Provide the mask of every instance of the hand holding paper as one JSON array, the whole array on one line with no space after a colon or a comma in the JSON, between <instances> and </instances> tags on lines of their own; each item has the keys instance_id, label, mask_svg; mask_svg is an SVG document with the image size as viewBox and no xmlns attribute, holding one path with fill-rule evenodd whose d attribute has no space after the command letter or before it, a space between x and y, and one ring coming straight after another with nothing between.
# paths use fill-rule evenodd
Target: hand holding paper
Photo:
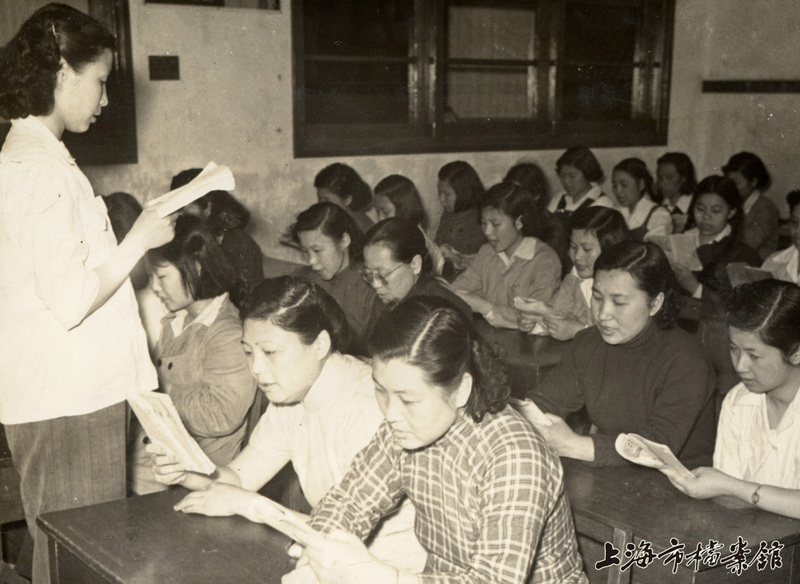
<instances>
[{"instance_id":1,"label":"hand holding paper","mask_svg":"<svg viewBox=\"0 0 800 584\"><path fill-rule=\"evenodd\" d=\"M672 473L685 478L693 478L693 474L680 462L666 445L654 442L632 433L627 434L621 433L615 441L615 448L622 457L634 463Z\"/></svg>"},{"instance_id":2,"label":"hand holding paper","mask_svg":"<svg viewBox=\"0 0 800 584\"><path fill-rule=\"evenodd\" d=\"M235 189L235 181L231 171L227 166L217 164L212 161L208 163L200 174L187 184L148 202L146 206L156 208L159 217L164 217L195 201L211 191L218 190L229 191Z\"/></svg>"}]
</instances>

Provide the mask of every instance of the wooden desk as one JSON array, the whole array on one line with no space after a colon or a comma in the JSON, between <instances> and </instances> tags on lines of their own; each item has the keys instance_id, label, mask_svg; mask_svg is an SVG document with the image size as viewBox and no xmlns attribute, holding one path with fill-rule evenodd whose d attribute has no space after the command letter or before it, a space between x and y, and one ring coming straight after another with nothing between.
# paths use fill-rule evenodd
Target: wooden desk
<instances>
[{"instance_id":1,"label":"wooden desk","mask_svg":"<svg viewBox=\"0 0 800 584\"><path fill-rule=\"evenodd\" d=\"M569 345L569 341L559 341L547 336L533 336L518 330L506 329L493 327L481 317L476 316L474 323L479 333L484 337L492 341L502 348L504 352L503 360L507 364L514 397L523 398L534 390L547 371L557 364Z\"/></svg>"},{"instance_id":2,"label":"wooden desk","mask_svg":"<svg viewBox=\"0 0 800 584\"><path fill-rule=\"evenodd\" d=\"M279 584L282 576L292 568L285 550L290 540L267 526L252 523L241 517L209 517L175 512L171 507L189 491L182 489L173 489L166 492L81 508L45 514L38 518L39 525L47 534L49 542L52 582L60 584L95 584L111 582L129 584L237 584L248 583Z\"/></svg>"},{"instance_id":3,"label":"wooden desk","mask_svg":"<svg viewBox=\"0 0 800 584\"><path fill-rule=\"evenodd\" d=\"M752 552L758 551L761 540L771 544L775 539L785 546L781 551L782 569L758 571L754 565L738 576L730 573L724 565L703 566L696 572L681 562L676 574L658 558L645 568L629 567L633 582L665 584L735 582L739 584L758 582L797 584L800 580L800 521L753 508L728 509L715 500L695 500L677 491L661 473L656 470L632 466L594 468L576 460L562 459L565 472L566 489L574 514L598 519L614 526L631 530L637 547L642 541L650 542L656 553L671 547L670 538L675 538L685 545L685 554L694 551L698 542L705 546L712 539L723 544L722 557L731 554L730 547L741 535ZM606 581L608 569L592 574L594 563L603 557L601 544L599 558L592 558L582 549L586 561L592 563L587 571L593 581ZM621 549L619 557L624 565L629 559Z\"/></svg>"}]
</instances>

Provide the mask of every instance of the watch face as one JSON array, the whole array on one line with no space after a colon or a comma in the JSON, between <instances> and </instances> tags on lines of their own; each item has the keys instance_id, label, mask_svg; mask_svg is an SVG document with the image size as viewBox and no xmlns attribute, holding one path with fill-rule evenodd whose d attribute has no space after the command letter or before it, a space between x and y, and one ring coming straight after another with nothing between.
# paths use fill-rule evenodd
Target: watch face
<instances>
[{"instance_id":1,"label":"watch face","mask_svg":"<svg viewBox=\"0 0 800 584\"><path fill-rule=\"evenodd\" d=\"M760 496L759 492L761 487L761 485L759 485L752 494L751 497L751 501L754 506L756 506L760 500Z\"/></svg>"}]
</instances>

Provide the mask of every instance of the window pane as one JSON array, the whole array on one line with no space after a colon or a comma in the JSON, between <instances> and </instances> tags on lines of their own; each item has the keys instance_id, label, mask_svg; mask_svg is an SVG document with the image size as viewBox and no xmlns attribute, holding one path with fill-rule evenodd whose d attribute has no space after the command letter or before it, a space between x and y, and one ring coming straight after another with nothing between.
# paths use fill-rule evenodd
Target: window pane
<instances>
[{"instance_id":1,"label":"window pane","mask_svg":"<svg viewBox=\"0 0 800 584\"><path fill-rule=\"evenodd\" d=\"M634 6L606 5L591 3L570 2L566 5L564 60L560 72L563 79L561 101L561 117L565 120L603 120L630 119L634 66L634 54L637 30L640 20L641 9Z\"/></svg>"},{"instance_id":2,"label":"window pane","mask_svg":"<svg viewBox=\"0 0 800 584\"><path fill-rule=\"evenodd\" d=\"M407 123L409 118L408 65L402 64L307 62L306 67L305 108L307 122L312 124L371 123Z\"/></svg>"},{"instance_id":3,"label":"window pane","mask_svg":"<svg viewBox=\"0 0 800 584\"><path fill-rule=\"evenodd\" d=\"M447 74L448 122L473 118L518 119L531 117L528 94L528 75L525 69L519 72L465 71L452 70Z\"/></svg>"},{"instance_id":4,"label":"window pane","mask_svg":"<svg viewBox=\"0 0 800 584\"><path fill-rule=\"evenodd\" d=\"M498 7L483 7L450 5L448 11L448 58L453 59L465 58L476 59L512 59L529 60L534 58L535 11L531 9Z\"/></svg>"}]
</instances>

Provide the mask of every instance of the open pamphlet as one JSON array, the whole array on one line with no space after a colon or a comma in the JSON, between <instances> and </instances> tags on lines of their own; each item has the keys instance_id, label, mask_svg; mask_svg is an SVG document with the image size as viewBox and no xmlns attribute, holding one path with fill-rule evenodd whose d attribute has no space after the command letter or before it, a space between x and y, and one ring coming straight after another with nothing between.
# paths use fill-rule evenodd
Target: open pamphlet
<instances>
[{"instance_id":1,"label":"open pamphlet","mask_svg":"<svg viewBox=\"0 0 800 584\"><path fill-rule=\"evenodd\" d=\"M186 429L169 395L164 393L154 392L132 392L126 398L150 440L163 446L169 451L179 457L186 470L208 475L214 472L216 466L209 458Z\"/></svg>"},{"instance_id":2,"label":"open pamphlet","mask_svg":"<svg viewBox=\"0 0 800 584\"><path fill-rule=\"evenodd\" d=\"M273 528L301 544L305 546L309 545L310 539L323 535L310 526L293 512L280 504L265 497L259 497L248 516Z\"/></svg>"},{"instance_id":3,"label":"open pamphlet","mask_svg":"<svg viewBox=\"0 0 800 584\"><path fill-rule=\"evenodd\" d=\"M622 457L637 464L661 470L668 469L687 478L693 478L692 474L677 458L667 445L654 442L636 434L630 433L620 433L615 442L615 448Z\"/></svg>"},{"instance_id":4,"label":"open pamphlet","mask_svg":"<svg viewBox=\"0 0 800 584\"><path fill-rule=\"evenodd\" d=\"M671 264L680 265L692 271L699 271L704 268L697 254L698 241L694 234L688 233L665 235L648 236L648 240L658 245L662 248Z\"/></svg>"},{"instance_id":5,"label":"open pamphlet","mask_svg":"<svg viewBox=\"0 0 800 584\"><path fill-rule=\"evenodd\" d=\"M520 400L516 398L510 398L509 403L529 421L535 425L542 425L547 426L552 425L553 422L549 419L546 416L538 406L532 401L530 399Z\"/></svg>"},{"instance_id":6,"label":"open pamphlet","mask_svg":"<svg viewBox=\"0 0 800 584\"><path fill-rule=\"evenodd\" d=\"M193 202L212 191L219 190L229 191L235 189L235 181L232 173L228 167L223 165L218 165L212 161L207 164L200 174L187 184L148 202L148 207L155 207L159 216L163 218Z\"/></svg>"},{"instance_id":7,"label":"open pamphlet","mask_svg":"<svg viewBox=\"0 0 800 584\"><path fill-rule=\"evenodd\" d=\"M750 283L775 277L772 272L758 268L752 267L742 262L734 262L726 265L726 271L733 287L746 283Z\"/></svg>"}]
</instances>

